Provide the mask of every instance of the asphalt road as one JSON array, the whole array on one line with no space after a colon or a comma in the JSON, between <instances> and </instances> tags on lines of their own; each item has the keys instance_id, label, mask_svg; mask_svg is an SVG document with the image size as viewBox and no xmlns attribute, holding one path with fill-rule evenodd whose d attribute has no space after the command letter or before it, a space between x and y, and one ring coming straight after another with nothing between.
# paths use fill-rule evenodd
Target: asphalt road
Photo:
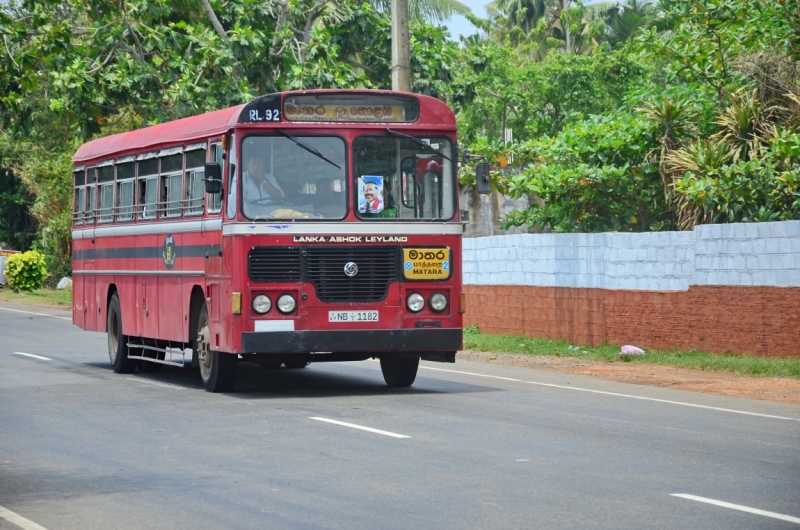
<instances>
[{"instance_id":1,"label":"asphalt road","mask_svg":"<svg viewBox=\"0 0 800 530\"><path fill-rule=\"evenodd\" d=\"M800 528L800 407L604 381L586 377L467 362L452 364L423 363L413 388L393 390L384 385L377 362L314 364L303 370L267 370L242 362L235 390L223 395L204 392L197 372L168 367L158 374L114 375L107 359L105 334L84 332L72 325L68 312L4 303L0 311L0 529L285 528L718 528L723 529ZM672 494L684 494L735 505L726 507ZM387 432L373 432L322 420L331 420ZM773 513L747 513L745 507Z\"/></svg>"}]
</instances>

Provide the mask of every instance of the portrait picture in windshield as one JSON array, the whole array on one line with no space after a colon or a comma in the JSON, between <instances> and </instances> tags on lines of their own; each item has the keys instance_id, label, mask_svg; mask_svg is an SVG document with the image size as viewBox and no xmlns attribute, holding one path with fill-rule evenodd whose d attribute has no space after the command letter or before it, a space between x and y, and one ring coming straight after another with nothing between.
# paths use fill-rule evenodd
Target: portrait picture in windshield
<instances>
[{"instance_id":1,"label":"portrait picture in windshield","mask_svg":"<svg viewBox=\"0 0 800 530\"><path fill-rule=\"evenodd\" d=\"M345 142L339 137L295 136L280 130L280 136L248 136L242 143L242 171L241 175L243 212L248 219L342 219L346 213L345 172Z\"/></svg>"},{"instance_id":2,"label":"portrait picture in windshield","mask_svg":"<svg viewBox=\"0 0 800 530\"><path fill-rule=\"evenodd\" d=\"M452 143L446 138L422 138L412 137L400 132L387 129L387 133L395 137L364 136L357 138L353 144L356 200L358 217L369 219L451 219L455 212L455 173L452 161Z\"/></svg>"}]
</instances>

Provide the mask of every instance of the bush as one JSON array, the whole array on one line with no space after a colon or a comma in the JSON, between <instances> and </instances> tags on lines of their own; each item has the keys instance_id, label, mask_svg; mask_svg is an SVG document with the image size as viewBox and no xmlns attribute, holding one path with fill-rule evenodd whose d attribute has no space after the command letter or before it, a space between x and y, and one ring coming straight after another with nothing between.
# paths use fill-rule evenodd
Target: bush
<instances>
[{"instance_id":1,"label":"bush","mask_svg":"<svg viewBox=\"0 0 800 530\"><path fill-rule=\"evenodd\" d=\"M10 256L7 261L5 274L11 287L26 291L32 291L41 287L48 275L45 263L45 256L37 251L28 251L23 253Z\"/></svg>"}]
</instances>

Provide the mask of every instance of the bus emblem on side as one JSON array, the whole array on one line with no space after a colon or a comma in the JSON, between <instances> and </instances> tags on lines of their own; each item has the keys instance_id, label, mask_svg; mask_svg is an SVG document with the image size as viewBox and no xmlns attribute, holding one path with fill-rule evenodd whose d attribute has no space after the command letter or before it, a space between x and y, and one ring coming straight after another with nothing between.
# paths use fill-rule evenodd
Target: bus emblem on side
<instances>
[{"instance_id":1,"label":"bus emblem on side","mask_svg":"<svg viewBox=\"0 0 800 530\"><path fill-rule=\"evenodd\" d=\"M352 262L347 262L344 267L344 271L345 275L349 277L353 277L357 275L358 271L358 267L356 263Z\"/></svg>"},{"instance_id":2,"label":"bus emblem on side","mask_svg":"<svg viewBox=\"0 0 800 530\"><path fill-rule=\"evenodd\" d=\"M175 254L175 250L174 237L171 235L167 235L165 239L162 255L165 265L168 270L172 268L174 264L176 255Z\"/></svg>"}]
</instances>

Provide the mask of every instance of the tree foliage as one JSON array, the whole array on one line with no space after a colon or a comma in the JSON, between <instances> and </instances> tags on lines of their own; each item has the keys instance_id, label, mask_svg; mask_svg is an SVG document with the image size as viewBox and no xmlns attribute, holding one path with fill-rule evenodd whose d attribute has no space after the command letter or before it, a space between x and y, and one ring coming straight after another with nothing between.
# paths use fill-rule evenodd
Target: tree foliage
<instances>
[{"instance_id":1,"label":"tree foliage","mask_svg":"<svg viewBox=\"0 0 800 530\"><path fill-rule=\"evenodd\" d=\"M574 65L564 61L568 54L555 61L557 74L546 76L556 96L543 107L553 114L561 101L570 111L564 120L553 120L551 130L540 129L518 137L523 141L505 145L488 134L477 134L472 148L495 163L493 177L498 189L514 196L531 195L536 199L529 208L507 217L505 226L524 225L566 231L689 229L699 223L740 222L800 219L800 144L798 140L800 121L800 37L800 0L764 3L757 0L661 0L658 9L662 17L649 26L641 25L639 37L606 55L601 46L585 59L584 84L569 75ZM615 78L624 59L639 68L638 75L627 74L628 86ZM607 78L594 81L605 61L615 65ZM537 86L536 95L520 96L529 105L548 90ZM490 103L501 108L508 99L499 96ZM463 117L466 129L478 127ZM492 112L475 112L485 120ZM524 119L527 128L536 120ZM541 64L548 65L550 55Z\"/></svg>"}]
</instances>

